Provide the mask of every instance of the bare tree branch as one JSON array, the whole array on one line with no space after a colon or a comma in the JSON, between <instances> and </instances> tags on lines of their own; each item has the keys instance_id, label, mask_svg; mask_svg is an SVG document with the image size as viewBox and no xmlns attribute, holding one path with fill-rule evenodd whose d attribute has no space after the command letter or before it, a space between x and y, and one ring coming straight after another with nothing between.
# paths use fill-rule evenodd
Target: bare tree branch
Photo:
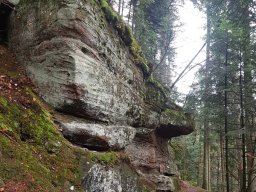
<instances>
[{"instance_id":1,"label":"bare tree branch","mask_svg":"<svg viewBox=\"0 0 256 192\"><path fill-rule=\"evenodd\" d=\"M181 78L186 71L191 65L195 59L196 59L199 54L203 49L206 45L206 41L197 53L188 64L179 75L171 86L170 89L174 89L173 88L176 84Z\"/></svg>"}]
</instances>

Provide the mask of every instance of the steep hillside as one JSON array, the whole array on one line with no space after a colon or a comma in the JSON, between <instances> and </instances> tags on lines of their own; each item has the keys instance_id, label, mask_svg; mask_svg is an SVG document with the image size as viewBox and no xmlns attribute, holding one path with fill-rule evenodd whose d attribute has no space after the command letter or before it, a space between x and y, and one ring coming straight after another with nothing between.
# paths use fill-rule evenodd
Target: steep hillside
<instances>
[{"instance_id":1,"label":"steep hillside","mask_svg":"<svg viewBox=\"0 0 256 192\"><path fill-rule=\"evenodd\" d=\"M0 51L0 103L0 179L1 191L13 192L16 191L63 191L64 188L68 188L73 185L76 186L80 185L79 162L81 157L85 158L87 153L83 150L73 147L64 140L58 132L54 125L47 107L37 96L34 91L34 87L29 79L25 75L24 70L16 61L13 54L8 51L5 47L1 46Z\"/></svg>"}]
</instances>

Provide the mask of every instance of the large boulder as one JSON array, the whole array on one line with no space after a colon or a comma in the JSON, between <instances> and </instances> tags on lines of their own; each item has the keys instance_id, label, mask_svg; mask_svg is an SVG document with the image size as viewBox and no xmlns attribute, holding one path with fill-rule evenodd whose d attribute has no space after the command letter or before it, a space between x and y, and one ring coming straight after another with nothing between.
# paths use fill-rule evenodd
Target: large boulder
<instances>
[{"instance_id":1,"label":"large boulder","mask_svg":"<svg viewBox=\"0 0 256 192\"><path fill-rule=\"evenodd\" d=\"M121 150L126 146L131 143L134 138L136 132L135 128L127 126L117 126L113 125L109 126L103 125L104 124L89 123L80 119L74 118L73 117L73 121L65 122L58 119L58 124L60 125L62 133L64 137L71 141L71 142L89 149L100 151L115 150Z\"/></svg>"}]
</instances>

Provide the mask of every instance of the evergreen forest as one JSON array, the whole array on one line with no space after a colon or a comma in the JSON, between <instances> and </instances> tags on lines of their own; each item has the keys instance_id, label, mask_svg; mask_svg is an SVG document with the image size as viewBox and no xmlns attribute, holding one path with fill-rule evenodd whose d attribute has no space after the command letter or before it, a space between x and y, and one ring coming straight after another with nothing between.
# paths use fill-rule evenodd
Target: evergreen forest
<instances>
[{"instance_id":1,"label":"evergreen forest","mask_svg":"<svg viewBox=\"0 0 256 192\"><path fill-rule=\"evenodd\" d=\"M204 13L206 17L204 43L201 49L194 52L203 52L205 60L200 64L200 68L196 74L196 81L192 84L190 92L183 98L177 91L175 85L193 67L199 63L193 63L194 57L188 64L177 78L173 78L176 66L175 59L175 49L174 40L183 22L179 20L178 9L184 2L176 0L133 0L129 1L123 0L116 1L110 0L110 4L123 18L129 24L145 55L150 63L150 67L153 75L170 90L172 99L180 102L195 120L196 127L193 133L182 138L174 138L169 142L175 152L177 162L181 171L181 178L210 191L223 192L254 192L256 188L256 83L256 0L192 0L194 7Z\"/></svg>"}]
</instances>

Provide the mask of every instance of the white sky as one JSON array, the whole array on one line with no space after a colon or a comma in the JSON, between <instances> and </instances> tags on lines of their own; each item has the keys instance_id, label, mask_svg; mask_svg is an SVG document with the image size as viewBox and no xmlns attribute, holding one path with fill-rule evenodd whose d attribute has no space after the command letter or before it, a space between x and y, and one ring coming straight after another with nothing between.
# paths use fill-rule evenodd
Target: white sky
<instances>
[{"instance_id":1,"label":"white sky","mask_svg":"<svg viewBox=\"0 0 256 192\"><path fill-rule=\"evenodd\" d=\"M179 14L180 22L183 24L178 31L176 36L176 40L174 45L176 48L176 53L175 65L178 67L174 70L177 72L177 76L173 78L173 82L179 74L192 59L200 49L204 43L203 39L206 33L204 27L206 20L204 13L200 12L197 8L195 8L190 0L185 0L185 4L179 7ZM176 84L178 91L185 94L189 93L189 86L193 83L195 74L199 67L193 69ZM199 63L205 59L205 51L202 51L198 56L193 63Z\"/></svg>"}]
</instances>

